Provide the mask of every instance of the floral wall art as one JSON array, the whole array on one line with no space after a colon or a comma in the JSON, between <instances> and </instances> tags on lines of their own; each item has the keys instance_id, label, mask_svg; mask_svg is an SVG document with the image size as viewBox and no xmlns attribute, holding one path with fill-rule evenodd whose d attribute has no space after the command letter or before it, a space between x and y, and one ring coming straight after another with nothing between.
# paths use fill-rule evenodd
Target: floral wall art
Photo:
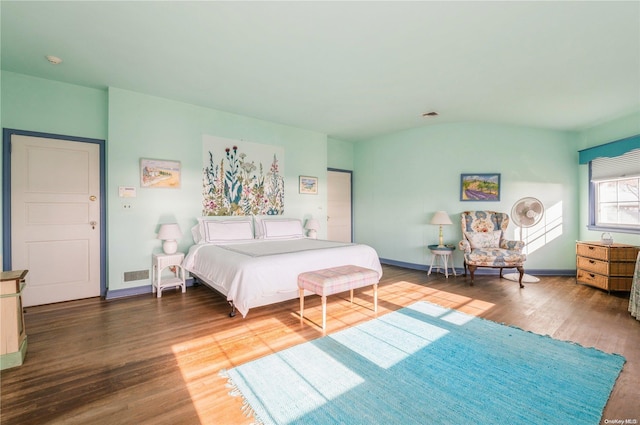
<instances>
[{"instance_id":1,"label":"floral wall art","mask_svg":"<svg viewBox=\"0 0 640 425\"><path fill-rule=\"evenodd\" d=\"M279 215L284 213L284 149L280 147L227 139L204 135L203 140L203 203L202 216L213 216Z\"/></svg>"}]
</instances>

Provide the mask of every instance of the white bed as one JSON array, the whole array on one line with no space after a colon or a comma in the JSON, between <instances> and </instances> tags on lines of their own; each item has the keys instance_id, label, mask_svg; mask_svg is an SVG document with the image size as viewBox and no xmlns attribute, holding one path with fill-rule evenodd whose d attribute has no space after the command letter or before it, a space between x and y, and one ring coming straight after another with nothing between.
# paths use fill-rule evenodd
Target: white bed
<instances>
[{"instance_id":1,"label":"white bed","mask_svg":"<svg viewBox=\"0 0 640 425\"><path fill-rule=\"evenodd\" d=\"M382 269L376 250L366 245L345 243L305 238L296 233L292 236L289 231L271 231L267 228L267 234L256 232L258 239L238 238L231 240L204 236L197 244L191 247L184 261L184 267L201 281L227 297L227 301L245 317L251 308L293 299L298 297L297 276L303 272L338 266L351 264L375 270L382 276ZM220 232L220 225L215 225L217 237L225 232L229 233L228 229ZM236 232L242 225L234 224Z\"/></svg>"}]
</instances>

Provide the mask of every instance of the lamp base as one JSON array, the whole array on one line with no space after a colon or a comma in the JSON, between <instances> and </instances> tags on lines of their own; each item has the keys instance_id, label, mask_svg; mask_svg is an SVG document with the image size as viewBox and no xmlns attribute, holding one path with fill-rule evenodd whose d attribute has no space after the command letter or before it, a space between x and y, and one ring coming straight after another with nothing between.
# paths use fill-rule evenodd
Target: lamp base
<instances>
[{"instance_id":1,"label":"lamp base","mask_svg":"<svg viewBox=\"0 0 640 425\"><path fill-rule=\"evenodd\" d=\"M163 244L163 252L166 254L173 254L177 252L177 250L178 244L176 240L166 240Z\"/></svg>"}]
</instances>

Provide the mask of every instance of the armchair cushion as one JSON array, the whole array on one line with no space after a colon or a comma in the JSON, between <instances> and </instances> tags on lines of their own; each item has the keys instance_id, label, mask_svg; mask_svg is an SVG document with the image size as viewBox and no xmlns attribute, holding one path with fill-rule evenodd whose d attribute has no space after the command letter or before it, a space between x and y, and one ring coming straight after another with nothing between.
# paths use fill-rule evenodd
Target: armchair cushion
<instances>
[{"instance_id":1,"label":"armchair cushion","mask_svg":"<svg viewBox=\"0 0 640 425\"><path fill-rule=\"evenodd\" d=\"M525 245L526 244L522 241L518 241L503 239L501 239L499 247L505 249L520 252L522 252L523 249Z\"/></svg>"},{"instance_id":2,"label":"armchair cushion","mask_svg":"<svg viewBox=\"0 0 640 425\"><path fill-rule=\"evenodd\" d=\"M472 249L469 253L465 253L465 260L467 264L483 267L511 267L522 266L526 258L525 255L518 251L514 251L498 248L480 248L478 249Z\"/></svg>"},{"instance_id":3,"label":"armchair cushion","mask_svg":"<svg viewBox=\"0 0 640 425\"><path fill-rule=\"evenodd\" d=\"M469 242L471 249L492 248L498 248L500 245L500 241L502 234L502 230L495 230L497 231L483 232L465 232L464 234L466 238Z\"/></svg>"}]
</instances>

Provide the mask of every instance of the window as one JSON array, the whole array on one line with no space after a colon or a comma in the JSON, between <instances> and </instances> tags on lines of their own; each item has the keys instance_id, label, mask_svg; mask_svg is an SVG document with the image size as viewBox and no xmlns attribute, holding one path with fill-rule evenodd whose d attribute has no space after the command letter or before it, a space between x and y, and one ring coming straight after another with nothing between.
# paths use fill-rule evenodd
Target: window
<instances>
[{"instance_id":1,"label":"window","mask_svg":"<svg viewBox=\"0 0 640 425\"><path fill-rule=\"evenodd\" d=\"M621 232L640 233L640 148L611 158L605 157L593 159L590 163L591 186L590 191L590 204L591 208L589 228L593 230L608 230Z\"/></svg>"}]
</instances>

